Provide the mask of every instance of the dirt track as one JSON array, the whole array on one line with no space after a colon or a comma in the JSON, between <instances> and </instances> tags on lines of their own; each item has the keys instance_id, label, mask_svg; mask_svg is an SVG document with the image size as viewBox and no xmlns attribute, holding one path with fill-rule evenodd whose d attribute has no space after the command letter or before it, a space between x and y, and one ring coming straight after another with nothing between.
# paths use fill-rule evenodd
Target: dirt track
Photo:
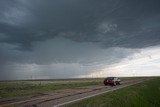
<instances>
[{"instance_id":1,"label":"dirt track","mask_svg":"<svg viewBox=\"0 0 160 107\"><path fill-rule=\"evenodd\" d=\"M0 107L55 107L66 106L64 105L69 104L83 99L91 97L105 93L113 91L127 86L141 82L152 78L141 78L139 79L127 80L123 81L121 85L113 86L91 86L75 89L70 89L62 90L52 93L36 96L32 96L19 99L19 98L14 99L9 101L1 101L0 103Z\"/></svg>"}]
</instances>

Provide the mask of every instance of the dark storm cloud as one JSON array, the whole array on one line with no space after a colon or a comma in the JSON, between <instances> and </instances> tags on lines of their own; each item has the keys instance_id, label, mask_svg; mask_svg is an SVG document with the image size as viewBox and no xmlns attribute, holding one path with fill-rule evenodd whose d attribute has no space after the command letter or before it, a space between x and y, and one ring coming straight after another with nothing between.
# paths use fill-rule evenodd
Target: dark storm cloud
<instances>
[{"instance_id":1,"label":"dark storm cloud","mask_svg":"<svg viewBox=\"0 0 160 107\"><path fill-rule=\"evenodd\" d=\"M32 69L32 63L33 64L38 64L35 66L42 66L36 71L43 74L43 70L44 71L52 73L52 69L56 68L53 74L56 74L59 68L66 64L66 71L73 71L71 75L76 75L76 74L72 68L79 68L79 64L85 65L95 68L92 66L99 65L95 67L99 68L103 65L109 65L118 62L123 58L135 52L137 48L143 48L160 44L160 25L159 21L160 17L160 1L158 0L86 0L46 0L48 1L41 0L1 0L0 3L0 68L1 77L6 78L11 78L13 75L20 74L20 70L28 72L27 69ZM54 67L49 67L48 63L51 64L55 63ZM57 67L57 63L65 63ZM11 70L13 73L9 75L7 75ZM46 63L46 69L43 69L43 67ZM31 64L31 65L24 65L26 64Z\"/></svg>"},{"instance_id":2,"label":"dark storm cloud","mask_svg":"<svg viewBox=\"0 0 160 107\"><path fill-rule=\"evenodd\" d=\"M156 45L160 43L160 33L159 29L160 25L159 23L157 23L160 17L160 4L159 0L105 0L100 1L94 0L66 0L48 0L47 2L42 0L34 1L28 0L10 1L2 0L1 3L0 16L1 14L0 23L0 32L8 37L0 41L2 42L13 43L21 44L23 49L29 49L34 41L40 41L49 39L58 36L62 36L78 42L94 42L99 44L105 47L124 47L139 48L148 46L152 45Z\"/></svg>"}]
</instances>

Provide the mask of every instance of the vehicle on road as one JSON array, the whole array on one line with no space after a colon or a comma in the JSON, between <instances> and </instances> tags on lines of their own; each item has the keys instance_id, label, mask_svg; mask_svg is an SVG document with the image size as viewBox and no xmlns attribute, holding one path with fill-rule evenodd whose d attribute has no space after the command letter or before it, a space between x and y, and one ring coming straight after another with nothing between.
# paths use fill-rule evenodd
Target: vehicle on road
<instances>
[{"instance_id":1,"label":"vehicle on road","mask_svg":"<svg viewBox=\"0 0 160 107\"><path fill-rule=\"evenodd\" d=\"M117 85L120 85L121 80L117 77L107 77L104 81L104 85L115 85L113 86Z\"/></svg>"}]
</instances>

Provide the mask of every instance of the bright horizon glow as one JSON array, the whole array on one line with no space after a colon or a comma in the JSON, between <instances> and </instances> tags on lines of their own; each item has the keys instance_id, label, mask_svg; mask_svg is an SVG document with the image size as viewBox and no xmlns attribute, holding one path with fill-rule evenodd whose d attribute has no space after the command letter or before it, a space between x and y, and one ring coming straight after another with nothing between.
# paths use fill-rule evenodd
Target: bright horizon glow
<instances>
[{"instance_id":1,"label":"bright horizon glow","mask_svg":"<svg viewBox=\"0 0 160 107\"><path fill-rule=\"evenodd\" d=\"M129 76L160 76L160 47L158 46L153 46L155 47L150 47L142 49L139 50L141 51L140 53L136 53L123 59L121 62L117 63L116 63L112 65L108 68L108 67L101 70L97 72L92 73L87 75L82 75L78 77L97 77L114 76L124 77Z\"/></svg>"}]
</instances>

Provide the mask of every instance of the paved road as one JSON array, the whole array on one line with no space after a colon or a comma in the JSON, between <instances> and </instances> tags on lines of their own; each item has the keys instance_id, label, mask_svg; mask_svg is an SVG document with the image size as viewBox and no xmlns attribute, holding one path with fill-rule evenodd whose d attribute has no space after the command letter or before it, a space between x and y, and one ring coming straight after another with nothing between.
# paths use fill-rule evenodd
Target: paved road
<instances>
[{"instance_id":1,"label":"paved road","mask_svg":"<svg viewBox=\"0 0 160 107\"><path fill-rule=\"evenodd\" d=\"M46 94L38 96L34 96L27 98L17 99L9 101L0 102L0 107L61 107L66 105L72 103L79 101L83 99L89 98L94 96L109 92L122 88L126 87L127 86L139 83L146 80L150 79L152 78L138 78L140 79L136 79L123 81L121 85L113 86L93 86L87 87L76 89L60 90L62 91Z\"/></svg>"}]
</instances>

